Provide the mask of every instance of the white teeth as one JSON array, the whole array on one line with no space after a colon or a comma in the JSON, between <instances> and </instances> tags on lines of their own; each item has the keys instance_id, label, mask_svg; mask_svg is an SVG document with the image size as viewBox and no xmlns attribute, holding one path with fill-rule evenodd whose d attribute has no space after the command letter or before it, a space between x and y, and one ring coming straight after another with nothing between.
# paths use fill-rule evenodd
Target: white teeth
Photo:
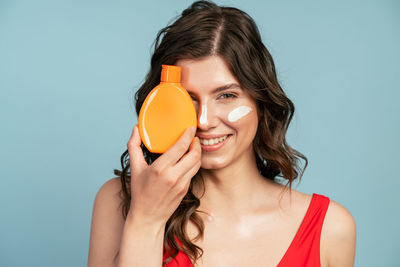
<instances>
[{"instance_id":1,"label":"white teeth","mask_svg":"<svg viewBox=\"0 0 400 267\"><path fill-rule=\"evenodd\" d=\"M219 143L223 141L227 138L227 135L219 138L209 139L200 139L200 143L203 145L213 145Z\"/></svg>"}]
</instances>

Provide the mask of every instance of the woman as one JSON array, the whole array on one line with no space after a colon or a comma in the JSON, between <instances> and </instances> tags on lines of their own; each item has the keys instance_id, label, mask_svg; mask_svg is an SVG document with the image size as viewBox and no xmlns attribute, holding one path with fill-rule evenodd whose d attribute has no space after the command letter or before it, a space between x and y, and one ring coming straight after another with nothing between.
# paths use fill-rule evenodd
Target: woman
<instances>
[{"instance_id":1,"label":"woman","mask_svg":"<svg viewBox=\"0 0 400 267\"><path fill-rule=\"evenodd\" d=\"M162 155L150 153L141 142L136 125L128 144L128 150L121 156L122 172L114 171L119 176L110 180L101 187L96 197L93 212L88 266L205 266L209 267L218 266L353 266L355 250L355 224L352 216L343 206L319 194L308 195L291 189L292 183L307 166L307 158L286 143L285 136L294 111L293 103L288 99L277 81L273 59L263 44L256 25L246 13L235 8L221 7L211 2L201 1L191 4L173 24L162 29L157 36L151 67L145 81L136 94L136 109L137 115L147 95L159 82L161 64L178 65L182 67L182 84L192 97L198 116L197 132L186 130L176 144ZM305 159L304 169L298 167L299 158Z\"/></svg>"}]
</instances>

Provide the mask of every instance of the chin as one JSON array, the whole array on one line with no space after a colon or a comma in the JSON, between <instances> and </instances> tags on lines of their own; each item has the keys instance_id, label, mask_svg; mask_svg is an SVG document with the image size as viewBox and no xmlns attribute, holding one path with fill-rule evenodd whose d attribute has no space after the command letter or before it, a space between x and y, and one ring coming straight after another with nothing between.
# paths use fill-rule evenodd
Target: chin
<instances>
[{"instance_id":1,"label":"chin","mask_svg":"<svg viewBox=\"0 0 400 267\"><path fill-rule=\"evenodd\" d=\"M210 158L208 159L202 159L201 168L202 169L212 170L216 170L221 169L227 166L230 163L225 159L214 159Z\"/></svg>"}]
</instances>

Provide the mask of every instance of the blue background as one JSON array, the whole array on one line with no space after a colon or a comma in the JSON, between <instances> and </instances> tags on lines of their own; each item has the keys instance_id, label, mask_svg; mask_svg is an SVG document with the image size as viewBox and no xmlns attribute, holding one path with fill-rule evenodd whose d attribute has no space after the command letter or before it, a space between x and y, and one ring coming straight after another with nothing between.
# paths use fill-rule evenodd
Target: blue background
<instances>
[{"instance_id":1,"label":"blue background","mask_svg":"<svg viewBox=\"0 0 400 267\"><path fill-rule=\"evenodd\" d=\"M1 139L0 160L0 266L85 266L87 261L92 207L95 195L102 184L114 176L113 169L120 168L120 156L125 149L137 118L134 109L133 95L143 81L148 70L152 44L157 32L189 5L191 1L2 1L0 3L0 105ZM275 61L280 82L296 107L295 116L288 133L288 143L307 156L310 163L300 184L296 182L294 188L303 192L324 194L346 207L354 216L357 226L356 266L400 266L399 243L399 180L400 122L399 117L400 1L334 1L330 3L319 1L216 1L241 8L252 16L258 25L264 41Z\"/></svg>"}]
</instances>

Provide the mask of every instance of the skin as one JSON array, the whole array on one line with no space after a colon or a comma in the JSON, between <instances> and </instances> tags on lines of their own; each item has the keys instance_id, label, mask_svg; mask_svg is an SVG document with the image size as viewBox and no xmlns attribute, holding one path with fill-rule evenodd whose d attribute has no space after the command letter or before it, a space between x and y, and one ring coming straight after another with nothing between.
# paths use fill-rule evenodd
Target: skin
<instances>
[{"instance_id":1,"label":"skin","mask_svg":"<svg viewBox=\"0 0 400 267\"><path fill-rule=\"evenodd\" d=\"M205 182L205 193L201 198L199 210L208 214L199 213L203 218L205 224L204 239L193 240L197 233L196 228L190 222L187 227L187 231L193 242L205 251L196 266L218 267L225 266L276 266L284 255L292 241L303 219L311 200L311 196L295 190L283 192L284 186L266 179L259 174L256 164L255 155L252 149L252 142L256 133L258 122L256 103L242 88L234 88L218 93L211 93L217 87L238 82L220 57L208 57L198 60L180 60L174 64L182 66L182 85L191 95L198 114L198 123L197 134L232 134L226 145L216 151L201 151L201 163L200 172ZM89 258L89 265L116 266L112 259L121 244L121 237L124 231L124 222L120 213L118 193L120 186L119 180L115 177L103 185L96 197L93 214ZM325 218L321 234L321 266L341 267L354 266L356 230L354 219L347 209L331 199ZM242 105L252 109L236 121L229 121L229 113ZM193 190L194 194L200 197L202 193L200 186L195 184ZM229 97L225 94L232 94L237 97Z\"/></svg>"}]
</instances>

